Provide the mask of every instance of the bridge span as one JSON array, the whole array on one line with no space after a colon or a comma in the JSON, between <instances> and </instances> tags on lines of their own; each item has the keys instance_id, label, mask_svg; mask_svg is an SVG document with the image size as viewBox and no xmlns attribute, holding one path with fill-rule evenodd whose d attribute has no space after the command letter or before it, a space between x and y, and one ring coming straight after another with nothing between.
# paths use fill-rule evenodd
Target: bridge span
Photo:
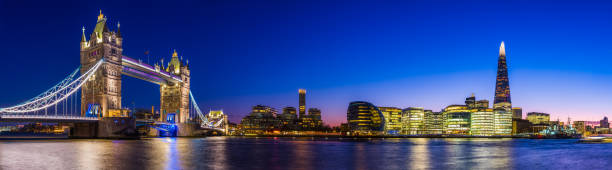
<instances>
[{"instance_id":1,"label":"bridge span","mask_svg":"<svg viewBox=\"0 0 612 170\"><path fill-rule=\"evenodd\" d=\"M227 119L209 119L199 108L191 90L190 83L191 76L189 63L183 61L183 57L174 51L169 62L164 63L163 59L158 63L151 65L123 55L123 40L118 23L115 31L111 30L105 16L100 12L95 27L89 36L86 36L84 27L80 45L80 66L57 84L39 95L19 104L7 107L0 108L0 121L29 122L42 122L75 123L79 126L86 127L84 131L79 131L80 135L90 132L101 138L113 138L125 136L124 132L128 132L136 128L137 121L129 113L129 109L122 107L121 85L121 79L123 75L137 78L160 86L160 101L159 118L151 125L160 126L175 126L179 129L177 136L190 136L193 129L209 129L227 131Z\"/></svg>"}]
</instances>

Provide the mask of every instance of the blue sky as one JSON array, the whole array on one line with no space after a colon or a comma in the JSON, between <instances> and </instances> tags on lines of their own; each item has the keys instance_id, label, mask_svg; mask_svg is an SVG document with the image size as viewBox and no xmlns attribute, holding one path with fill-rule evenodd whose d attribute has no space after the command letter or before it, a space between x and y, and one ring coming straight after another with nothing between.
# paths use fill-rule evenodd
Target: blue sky
<instances>
[{"instance_id":1,"label":"blue sky","mask_svg":"<svg viewBox=\"0 0 612 170\"><path fill-rule=\"evenodd\" d=\"M524 107L524 112L535 111L551 113L552 119L599 120L612 110L612 70L609 66L611 53L612 4L605 1L349 1L104 1L38 2L9 0L0 2L0 48L4 52L3 63L0 72L5 81L0 84L0 106L8 106L31 98L55 84L79 65L79 43L82 26L90 33L93 28L100 8L109 19L111 28L115 29L117 22L121 22L121 31L124 37L124 55L152 62L170 58L173 48L190 61L192 72L192 89L202 109L224 109L235 123L248 113L251 106L258 104L270 105L280 110L284 106L298 106L297 88L308 89L307 106L321 108L325 122L334 125L346 120L346 109L350 101L365 100L380 106L410 107L417 106L438 111L449 104L459 104L473 92L480 99L493 99L498 47L501 41L505 42L508 59L513 106ZM123 106L148 107L159 104L159 86L124 76L123 87ZM143 53L148 50L152 56L148 58Z\"/></svg>"}]
</instances>

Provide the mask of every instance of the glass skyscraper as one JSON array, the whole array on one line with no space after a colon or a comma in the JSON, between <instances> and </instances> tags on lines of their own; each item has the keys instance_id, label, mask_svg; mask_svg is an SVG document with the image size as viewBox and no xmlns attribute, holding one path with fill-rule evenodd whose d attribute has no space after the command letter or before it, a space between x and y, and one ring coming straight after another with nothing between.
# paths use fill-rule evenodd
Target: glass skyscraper
<instances>
[{"instance_id":1,"label":"glass skyscraper","mask_svg":"<svg viewBox=\"0 0 612 170\"><path fill-rule=\"evenodd\" d=\"M510 91L508 75L508 70L506 60L505 49L504 42L502 42L500 46L499 52L499 56L497 74L496 84L495 95L494 104L496 104L504 102L511 103Z\"/></svg>"},{"instance_id":2,"label":"glass skyscraper","mask_svg":"<svg viewBox=\"0 0 612 170\"><path fill-rule=\"evenodd\" d=\"M502 42L500 46L496 83L494 103L494 120L495 134L504 136L511 135L512 131L512 115L513 115L511 102L509 82L508 75L508 66L507 68L505 49L504 42Z\"/></svg>"}]
</instances>

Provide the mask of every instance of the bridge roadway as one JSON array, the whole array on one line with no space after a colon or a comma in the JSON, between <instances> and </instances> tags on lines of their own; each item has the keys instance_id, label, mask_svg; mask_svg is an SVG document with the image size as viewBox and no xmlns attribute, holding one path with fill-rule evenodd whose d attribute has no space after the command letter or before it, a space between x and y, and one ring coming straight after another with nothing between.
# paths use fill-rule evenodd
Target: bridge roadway
<instances>
[{"instance_id":1,"label":"bridge roadway","mask_svg":"<svg viewBox=\"0 0 612 170\"><path fill-rule=\"evenodd\" d=\"M70 116L64 116L44 115L0 115L0 122L50 122L71 123L85 123L96 122L100 120L96 117L92 117Z\"/></svg>"}]
</instances>

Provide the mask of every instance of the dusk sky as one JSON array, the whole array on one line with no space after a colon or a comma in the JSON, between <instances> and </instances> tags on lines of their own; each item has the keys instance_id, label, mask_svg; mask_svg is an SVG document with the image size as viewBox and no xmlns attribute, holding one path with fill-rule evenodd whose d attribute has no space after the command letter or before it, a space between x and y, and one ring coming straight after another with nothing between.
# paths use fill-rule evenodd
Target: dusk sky
<instances>
[{"instance_id":1,"label":"dusk sky","mask_svg":"<svg viewBox=\"0 0 612 170\"><path fill-rule=\"evenodd\" d=\"M378 106L421 107L437 111L451 104L463 104L465 98L474 93L478 99L493 100L499 44L505 42L513 107L523 107L524 116L528 112L545 112L551 114L551 119L596 120L612 115L612 32L612 2L596 2L566 3L562 1L474 1L459 3L452 1L211 1L185 2L157 1L87 1L34 3L26 1L4 0L0 2L0 48L3 54L0 72L4 82L0 84L0 107L14 105L34 97L57 83L79 66L79 43L83 25L88 36L94 27L100 8L109 20L111 29L116 30L117 22L121 23L124 55L151 63L169 60L173 49L190 62L191 70L191 89L203 110L223 109L232 122L237 122L250 112L251 106L261 104L272 106L279 110L286 106L298 107L298 88L307 88L307 107L320 107L325 124L337 125L346 121L346 111L349 102L360 100L370 102ZM159 107L159 86L123 75L122 95L124 107ZM145 51L150 51L150 57L145 56Z\"/></svg>"}]
</instances>

